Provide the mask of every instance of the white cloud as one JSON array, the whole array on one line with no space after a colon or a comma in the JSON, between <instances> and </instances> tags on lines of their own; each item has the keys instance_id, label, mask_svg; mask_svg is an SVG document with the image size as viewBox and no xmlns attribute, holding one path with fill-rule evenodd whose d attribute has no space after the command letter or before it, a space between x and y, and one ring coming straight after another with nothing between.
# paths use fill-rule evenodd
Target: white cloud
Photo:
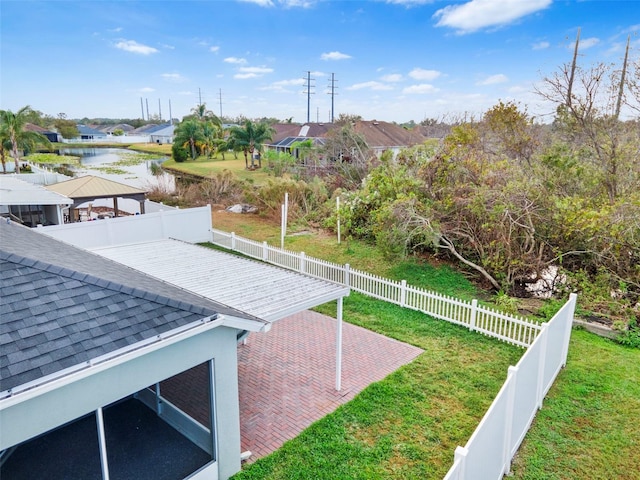
<instances>
[{"instance_id":1,"label":"white cloud","mask_svg":"<svg viewBox=\"0 0 640 480\"><path fill-rule=\"evenodd\" d=\"M227 63L234 64L239 64L237 65L245 64L247 63L246 59L242 58L234 57L228 57L223 60L223 61Z\"/></svg>"},{"instance_id":2,"label":"white cloud","mask_svg":"<svg viewBox=\"0 0 640 480\"><path fill-rule=\"evenodd\" d=\"M550 47L550 43L546 41L542 41L535 43L532 45L532 49L535 50L541 50L546 49Z\"/></svg>"},{"instance_id":3,"label":"white cloud","mask_svg":"<svg viewBox=\"0 0 640 480\"><path fill-rule=\"evenodd\" d=\"M161 44L162 47L166 49L173 50L175 50L175 47L171 45L165 44Z\"/></svg>"},{"instance_id":4,"label":"white cloud","mask_svg":"<svg viewBox=\"0 0 640 480\"><path fill-rule=\"evenodd\" d=\"M263 67L242 67L238 70L243 73L249 73L260 74L260 75L273 72L273 68Z\"/></svg>"},{"instance_id":5,"label":"white cloud","mask_svg":"<svg viewBox=\"0 0 640 480\"><path fill-rule=\"evenodd\" d=\"M218 46L211 46L209 49L211 52L216 53L220 50L220 47Z\"/></svg>"},{"instance_id":6,"label":"white cloud","mask_svg":"<svg viewBox=\"0 0 640 480\"><path fill-rule=\"evenodd\" d=\"M506 75L502 74L496 74L488 77L476 83L476 85L492 85L506 82L508 81L508 77Z\"/></svg>"},{"instance_id":7,"label":"white cloud","mask_svg":"<svg viewBox=\"0 0 640 480\"><path fill-rule=\"evenodd\" d=\"M195 95L194 94L194 93L190 91L182 91L178 92L178 95L185 96Z\"/></svg>"},{"instance_id":8,"label":"white cloud","mask_svg":"<svg viewBox=\"0 0 640 480\"><path fill-rule=\"evenodd\" d=\"M384 75L381 79L382 81L392 83L399 82L403 80L403 76L400 74L387 74L389 75Z\"/></svg>"},{"instance_id":9,"label":"white cloud","mask_svg":"<svg viewBox=\"0 0 640 480\"><path fill-rule=\"evenodd\" d=\"M585 50L590 48L600 43L600 39L599 39L595 37L590 37L592 38L580 39L579 46L579 50ZM573 50L575 47L575 41L567 45L568 50Z\"/></svg>"},{"instance_id":10,"label":"white cloud","mask_svg":"<svg viewBox=\"0 0 640 480\"><path fill-rule=\"evenodd\" d=\"M438 19L436 26L454 28L460 33L470 33L484 28L505 25L513 22L525 16L544 9L551 5L552 0L472 0L461 5L450 5L437 11L433 17Z\"/></svg>"},{"instance_id":11,"label":"white cloud","mask_svg":"<svg viewBox=\"0 0 640 480\"><path fill-rule=\"evenodd\" d=\"M321 54L321 59L324 60L340 60L352 58L350 55L345 54L338 51L334 51L334 52L325 53Z\"/></svg>"},{"instance_id":12,"label":"white cloud","mask_svg":"<svg viewBox=\"0 0 640 480\"><path fill-rule=\"evenodd\" d=\"M346 88L349 90L356 90L367 89L379 91L382 90L393 90L392 86L380 82L374 81L367 81L369 82L358 83Z\"/></svg>"},{"instance_id":13,"label":"white cloud","mask_svg":"<svg viewBox=\"0 0 640 480\"><path fill-rule=\"evenodd\" d=\"M271 0L239 0L239 1L247 3L252 3L262 7L272 7L276 4Z\"/></svg>"},{"instance_id":14,"label":"white cloud","mask_svg":"<svg viewBox=\"0 0 640 480\"><path fill-rule=\"evenodd\" d=\"M440 91L432 85L428 84L417 84L419 85L414 85L404 88L402 92L404 94L428 94Z\"/></svg>"},{"instance_id":15,"label":"white cloud","mask_svg":"<svg viewBox=\"0 0 640 480\"><path fill-rule=\"evenodd\" d=\"M178 73L164 73L160 76L164 79L171 82L178 83L186 81L186 78L181 75Z\"/></svg>"},{"instance_id":16,"label":"white cloud","mask_svg":"<svg viewBox=\"0 0 640 480\"><path fill-rule=\"evenodd\" d=\"M237 73L239 74L235 74L233 78L238 79L248 79L257 78L261 76L255 73Z\"/></svg>"},{"instance_id":17,"label":"white cloud","mask_svg":"<svg viewBox=\"0 0 640 480\"><path fill-rule=\"evenodd\" d=\"M434 0L386 0L386 3L390 4L403 5L409 7L433 3Z\"/></svg>"},{"instance_id":18,"label":"white cloud","mask_svg":"<svg viewBox=\"0 0 640 480\"><path fill-rule=\"evenodd\" d=\"M117 27L115 28L106 30L109 32L112 33L118 33L122 31L124 29L121 27Z\"/></svg>"},{"instance_id":19,"label":"white cloud","mask_svg":"<svg viewBox=\"0 0 640 480\"><path fill-rule=\"evenodd\" d=\"M441 72L434 70L427 70L419 68L414 68L409 74L410 77L416 80L433 80L441 76Z\"/></svg>"},{"instance_id":20,"label":"white cloud","mask_svg":"<svg viewBox=\"0 0 640 480\"><path fill-rule=\"evenodd\" d=\"M144 88L140 88L139 91L141 93L149 93L155 91L155 89L150 87L142 87Z\"/></svg>"},{"instance_id":21,"label":"white cloud","mask_svg":"<svg viewBox=\"0 0 640 480\"><path fill-rule=\"evenodd\" d=\"M133 40L122 40L115 44L116 48L130 52L138 54L147 55L159 52L156 48L152 47L142 44L140 44Z\"/></svg>"},{"instance_id":22,"label":"white cloud","mask_svg":"<svg viewBox=\"0 0 640 480\"><path fill-rule=\"evenodd\" d=\"M300 87L306 84L305 80L301 78L293 79L277 81L267 86L259 88L260 90L267 91L271 91L283 93L292 91L288 87Z\"/></svg>"}]
</instances>

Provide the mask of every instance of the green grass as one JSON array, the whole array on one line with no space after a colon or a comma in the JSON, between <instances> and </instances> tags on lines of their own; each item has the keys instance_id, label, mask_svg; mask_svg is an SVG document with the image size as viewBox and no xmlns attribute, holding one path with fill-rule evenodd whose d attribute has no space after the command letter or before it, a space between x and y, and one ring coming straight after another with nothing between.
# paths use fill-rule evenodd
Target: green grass
<instances>
[{"instance_id":1,"label":"green grass","mask_svg":"<svg viewBox=\"0 0 640 480\"><path fill-rule=\"evenodd\" d=\"M80 162L80 156L63 155L59 155L51 153L32 153L32 154L25 156L24 159L34 163L47 164L76 164Z\"/></svg>"},{"instance_id":2,"label":"green grass","mask_svg":"<svg viewBox=\"0 0 640 480\"><path fill-rule=\"evenodd\" d=\"M628 479L640 479L640 354L640 350L621 346L609 340L601 338L582 330L573 330L567 366L559 375L525 439L513 465L513 479L532 480L589 479L593 480Z\"/></svg>"},{"instance_id":3,"label":"green grass","mask_svg":"<svg viewBox=\"0 0 640 480\"><path fill-rule=\"evenodd\" d=\"M248 170L245 167L245 162L244 157L241 153L236 160L233 154L225 154L224 161L221 156L215 156L210 159L205 156L198 157L197 159L179 163L171 159L163 163L163 168L197 176L208 177L224 170L231 170L238 178L249 181L257 185L264 184L269 176L264 169Z\"/></svg>"},{"instance_id":4,"label":"green grass","mask_svg":"<svg viewBox=\"0 0 640 480\"><path fill-rule=\"evenodd\" d=\"M469 332L462 328L356 294L345 299L344 318L350 322L420 347L426 351L413 362L401 368L383 380L369 386L351 401L312 425L296 438L287 442L276 452L246 467L233 479L333 479L442 478L451 465L455 447L466 442L506 378L507 366L517 362L523 350ZM335 316L335 305L325 305L322 310Z\"/></svg>"}]
</instances>

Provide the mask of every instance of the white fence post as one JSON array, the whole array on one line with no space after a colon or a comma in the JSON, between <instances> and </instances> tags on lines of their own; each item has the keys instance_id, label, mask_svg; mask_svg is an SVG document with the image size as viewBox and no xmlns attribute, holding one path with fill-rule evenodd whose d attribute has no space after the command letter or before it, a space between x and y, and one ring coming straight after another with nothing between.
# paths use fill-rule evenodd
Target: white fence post
<instances>
[{"instance_id":1,"label":"white fence post","mask_svg":"<svg viewBox=\"0 0 640 480\"><path fill-rule=\"evenodd\" d=\"M401 282L400 301L400 305L401 307L405 307L406 303L406 287L407 285L406 280L402 280Z\"/></svg>"},{"instance_id":2,"label":"white fence post","mask_svg":"<svg viewBox=\"0 0 640 480\"><path fill-rule=\"evenodd\" d=\"M457 446L454 453L454 462L460 460L460 468L458 478L458 480L466 480L466 458L468 453L468 449L464 447Z\"/></svg>"},{"instance_id":3,"label":"white fence post","mask_svg":"<svg viewBox=\"0 0 640 480\"><path fill-rule=\"evenodd\" d=\"M350 266L347 262L345 265L344 263L344 282L345 286L350 286Z\"/></svg>"},{"instance_id":4,"label":"white fence post","mask_svg":"<svg viewBox=\"0 0 640 480\"><path fill-rule=\"evenodd\" d=\"M542 404L544 396L544 388L543 381L544 383L545 360L547 348L548 329L548 325L546 322L542 324L542 329L539 334L541 343L540 348L540 353L538 369L538 374L536 394L536 404L538 409L542 408Z\"/></svg>"},{"instance_id":5,"label":"white fence post","mask_svg":"<svg viewBox=\"0 0 640 480\"><path fill-rule=\"evenodd\" d=\"M470 318L469 329L470 331L474 331L476 327L476 323L477 311L478 302L477 299L472 299L471 306Z\"/></svg>"},{"instance_id":6,"label":"white fence post","mask_svg":"<svg viewBox=\"0 0 640 480\"><path fill-rule=\"evenodd\" d=\"M235 232L231 232L231 250L234 251L235 251L236 247L236 241Z\"/></svg>"},{"instance_id":7,"label":"white fence post","mask_svg":"<svg viewBox=\"0 0 640 480\"><path fill-rule=\"evenodd\" d=\"M572 292L569 297L570 306L568 307L566 312L565 329L563 342L562 359L562 367L566 366L567 359L573 321L576 306L577 294Z\"/></svg>"},{"instance_id":8,"label":"white fence post","mask_svg":"<svg viewBox=\"0 0 640 480\"><path fill-rule=\"evenodd\" d=\"M505 414L504 448L503 455L503 474L509 474L511 466L511 449L513 425L515 406L515 400L518 366L509 366L508 369L507 382L510 382L508 387L507 398L507 402Z\"/></svg>"},{"instance_id":9,"label":"white fence post","mask_svg":"<svg viewBox=\"0 0 640 480\"><path fill-rule=\"evenodd\" d=\"M299 267L300 273L305 273L306 271L306 257L304 252L300 252L299 258L300 260L300 269Z\"/></svg>"},{"instance_id":10,"label":"white fence post","mask_svg":"<svg viewBox=\"0 0 640 480\"><path fill-rule=\"evenodd\" d=\"M263 244L263 251L262 260L266 262L268 259L268 245L266 241L264 241Z\"/></svg>"}]
</instances>

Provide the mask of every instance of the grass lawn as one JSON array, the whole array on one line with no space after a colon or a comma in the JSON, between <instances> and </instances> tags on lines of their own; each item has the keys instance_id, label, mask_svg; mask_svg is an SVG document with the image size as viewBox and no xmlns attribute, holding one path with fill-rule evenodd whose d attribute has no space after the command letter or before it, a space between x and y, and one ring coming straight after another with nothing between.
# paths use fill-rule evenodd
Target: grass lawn
<instances>
[{"instance_id":1,"label":"grass lawn","mask_svg":"<svg viewBox=\"0 0 640 480\"><path fill-rule=\"evenodd\" d=\"M257 185L265 183L268 176L264 169L248 170L245 167L245 163L244 156L240 153L236 159L233 154L226 153L224 161L220 155L213 157L210 159L205 156L199 157L195 160L189 160L179 163L171 159L163 163L163 168L199 176L208 177L224 170L231 170L238 178L249 181Z\"/></svg>"}]
</instances>

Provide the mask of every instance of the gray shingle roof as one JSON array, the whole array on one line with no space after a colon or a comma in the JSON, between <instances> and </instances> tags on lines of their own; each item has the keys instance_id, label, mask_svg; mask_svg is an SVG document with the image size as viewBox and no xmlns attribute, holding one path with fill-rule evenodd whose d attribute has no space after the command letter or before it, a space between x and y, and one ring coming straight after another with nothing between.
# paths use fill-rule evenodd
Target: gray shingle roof
<instances>
[{"instance_id":1,"label":"gray shingle roof","mask_svg":"<svg viewBox=\"0 0 640 480\"><path fill-rule=\"evenodd\" d=\"M0 392L82 363L218 313L224 313L250 319L255 318L185 291L119 264L56 240L16 224L1 222L0 227Z\"/></svg>"}]
</instances>

